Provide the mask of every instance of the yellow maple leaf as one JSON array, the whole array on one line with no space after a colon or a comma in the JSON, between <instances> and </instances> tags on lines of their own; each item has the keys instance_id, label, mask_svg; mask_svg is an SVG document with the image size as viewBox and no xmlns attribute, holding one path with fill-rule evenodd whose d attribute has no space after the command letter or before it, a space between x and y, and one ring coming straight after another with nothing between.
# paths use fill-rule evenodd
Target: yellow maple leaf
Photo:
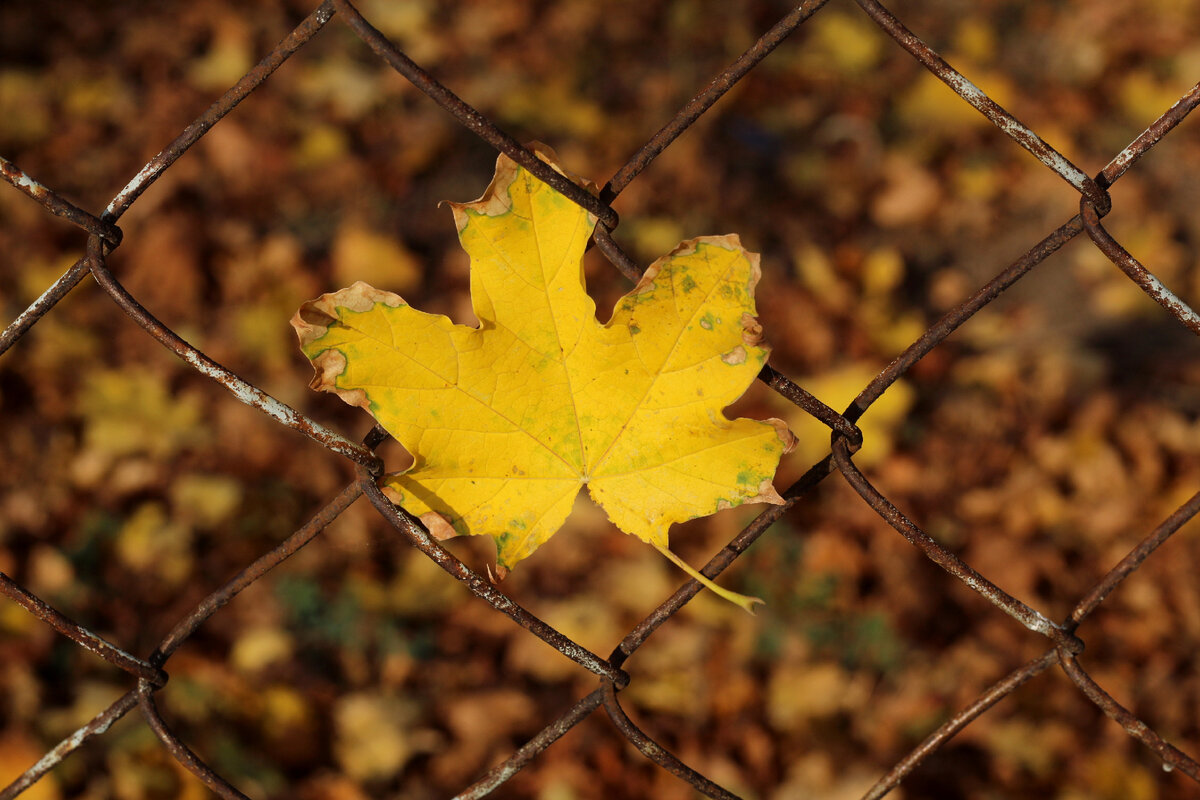
<instances>
[{"instance_id":1,"label":"yellow maple leaf","mask_svg":"<svg viewBox=\"0 0 1200 800\"><path fill-rule=\"evenodd\" d=\"M478 329L416 310L397 295L361 283L305 303L291 321L316 372L311 386L368 410L416 459L407 471L386 475L382 483L390 498L421 519L434 535L485 534L495 538L501 575L551 537L564 522L584 485L616 526L648 542L690 574L747 609L753 600L717 588L667 550L669 525L749 502L783 503L771 483L779 460L794 440L781 420L728 419L721 411L745 391L768 357L755 316L754 290L760 275L757 255L744 251L735 235L689 239L650 266L635 288L618 302L610 322L601 326L584 287L582 257L595 220L591 215L502 155L490 187L475 203L451 203L463 248L471 255L471 293ZM561 172L551 151L537 146L538 156Z\"/></svg>"}]
</instances>

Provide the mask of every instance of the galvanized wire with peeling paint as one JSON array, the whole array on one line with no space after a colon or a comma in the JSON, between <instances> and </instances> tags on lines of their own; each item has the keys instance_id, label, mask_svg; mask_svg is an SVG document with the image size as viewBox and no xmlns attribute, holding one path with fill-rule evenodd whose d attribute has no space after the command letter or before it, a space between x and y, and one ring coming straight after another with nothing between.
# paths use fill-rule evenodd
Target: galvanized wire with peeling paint
<instances>
[{"instance_id":1,"label":"galvanized wire with peeling paint","mask_svg":"<svg viewBox=\"0 0 1200 800\"><path fill-rule=\"evenodd\" d=\"M736 796L681 761L625 715L619 695L637 677L622 666L641 645L700 591L700 583L689 580L637 625L605 656L595 654L539 619L444 549L413 517L387 500L376 484L383 467L374 451L388 436L377 427L361 442L352 442L246 382L172 331L139 302L107 267L107 256L122 243L121 217L168 168L285 61L336 18L353 30L377 55L473 133L597 216L593 243L625 275L635 279L641 271L611 236L620 223L610 203L663 151L801 25L822 9L826 0L808 0L791 11L668 121L594 196L562 177L413 61L368 22L347 0L326 0L258 64L142 168L98 215L78 207L7 159L0 158L0 174L50 213L69 220L89 235L85 254L0 334L0 355L14 345L90 272L105 293L147 333L236 398L354 463L357 477L280 545L256 559L182 618L147 656L137 656L81 626L0 572L0 592L57 631L129 675L129 691L57 745L0 794L0 800L17 797L87 741L104 734L115 721L136 708L171 755L223 798L246 797L190 749L156 707L155 694L168 682L171 656L231 599L312 540L361 496L401 535L476 596L596 676L599 685L456 797L482 798L513 776L573 727L600 708L629 742L649 759L712 798ZM1054 620L1009 594L927 534L873 485L853 460L864 439L855 422L898 380L953 332L1066 243L1082 234L1180 325L1200 335L1200 316L1133 256L1100 224L1113 205L1107 190L1200 103L1198 83L1092 177L1060 153L950 65L876 0L855 0L865 14L896 43L1003 132L1079 193L1079 210L928 329L865 387L841 414L771 367L764 368L759 379L831 429L831 451L782 494L786 503L766 509L700 570L714 579L770 527L826 478L839 474L881 518L933 562L1045 641L1045 652L996 682L932 733L867 791L866 798L882 798L947 741L1022 685L1057 666L1087 699L1161 759L1163 766L1200 782L1198 758L1180 751L1113 698L1087 673L1078 627L1174 533L1200 512L1200 491L1188 498L1084 593L1064 620Z\"/></svg>"}]
</instances>

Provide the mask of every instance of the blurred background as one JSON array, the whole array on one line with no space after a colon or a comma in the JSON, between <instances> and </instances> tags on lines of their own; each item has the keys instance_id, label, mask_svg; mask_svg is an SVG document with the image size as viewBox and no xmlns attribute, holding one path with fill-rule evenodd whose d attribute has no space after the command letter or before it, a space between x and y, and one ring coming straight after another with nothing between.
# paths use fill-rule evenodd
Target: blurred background
<instances>
[{"instance_id":1,"label":"blurred background","mask_svg":"<svg viewBox=\"0 0 1200 800\"><path fill-rule=\"evenodd\" d=\"M774 366L838 410L928 326L1078 210L1078 194L921 68L849 2L833 0L692 127L617 198L617 241L643 266L687 237L735 232L763 258L758 307ZM867 412L858 466L902 511L1003 589L1058 620L1138 541L1200 486L1200 346L1086 241L1067 245L925 358ZM302 301L363 279L426 310L470 322L467 265L443 200L474 200L489 182L496 154L378 60L337 18L163 175L120 221L126 238L109 263L130 292L183 337L267 392L357 440L372 426L367 414L306 388L312 372L287 322ZM185 741L232 783L254 798L441 798L460 790L596 686L589 674L482 603L397 537L362 499L315 541L221 610L171 659L158 706ZM202 598L297 528L354 477L350 464L234 400L150 339L89 278L0 360L0 571L124 649L143 656ZM690 765L748 799L857 798L928 733L1047 645L928 562L834 474L775 525L720 581L767 600L755 618L703 592L627 662L634 680L621 699L634 720ZM571 171L602 183L681 106L789 9L783 2L362 2L361 12L427 70L518 139L549 143ZM0 153L81 207L97 213L129 179L316 6L299 0L108 2L6 0L0 10ZM1092 175L1189 89L1200 74L1200 5L1189 0L1029 3L929 0L888 4L909 27L1048 142ZM921 766L893 797L1146 800L1195 797L1196 784L1171 773L1052 669L1009 697ZM1200 754L1200 532L1193 520L1115 592L1082 628L1084 668L1117 699L1188 754ZM504 582L504 592L601 655L682 582L681 573L582 499L566 527ZM12 604L0 600L0 786L132 686L131 680ZM1106 227L1185 301L1200 305L1200 137L1189 119L1117 183ZM597 713L569 733L493 796L545 800L693 797L693 789L644 759ZM147 800L210 795L168 755L135 712L64 762L26 796ZM6 325L83 253L84 235L10 187L0 187L0 300ZM781 490L828 452L828 431L757 384L734 409L740 415L784 417L801 440L776 477ZM673 550L701 565L756 514L750 506L675 528ZM594 250L585 267L601 316L630 285ZM490 539L449 542L449 548L480 572L495 556ZM390 465L404 462L394 443L380 451Z\"/></svg>"}]
</instances>

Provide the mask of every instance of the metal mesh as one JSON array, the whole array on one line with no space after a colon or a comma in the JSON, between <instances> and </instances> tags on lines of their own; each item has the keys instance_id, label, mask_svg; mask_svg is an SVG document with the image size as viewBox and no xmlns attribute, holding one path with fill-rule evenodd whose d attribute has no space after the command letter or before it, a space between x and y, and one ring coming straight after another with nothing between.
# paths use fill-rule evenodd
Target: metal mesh
<instances>
[{"instance_id":1,"label":"metal mesh","mask_svg":"<svg viewBox=\"0 0 1200 800\"><path fill-rule=\"evenodd\" d=\"M600 707L621 734L647 758L711 798L736 796L661 746L622 711L620 692L638 678L623 668L628 658L701 591L697 581L686 582L625 636L607 657L594 653L536 617L433 540L415 519L383 497L375 481L383 467L374 451L387 437L378 427L361 442L351 441L266 394L193 346L141 305L107 266L108 255L123 243L118 221L173 164L331 21L347 25L371 50L467 129L597 216L594 244L622 274L635 279L641 271L611 235L620 224L611 204L663 151L825 5L825 0L805 2L785 16L689 102L619 169L596 198L560 176L397 48L344 0L326 0L244 77L141 169L98 215L82 209L6 160L0 160L5 180L51 212L89 233L86 253L2 333L0 353L14 345L88 275L147 333L236 397L354 464L357 477L299 529L202 600L143 658L71 620L0 572L3 594L61 634L128 674L134 688L61 742L0 794L4 798L17 797L93 737L103 736L115 721L136 708L171 756L224 798L246 796L194 753L156 706L155 694L167 683L173 654L231 599L315 538L362 495L397 532L480 599L599 678L597 688L573 704L507 759L460 792L459 798L483 797L501 785ZM1183 501L1103 575L1090 575L1071 613L1057 622L1003 590L920 527L875 486L854 461L864 439L855 422L900 379L938 348L952 333L1075 237L1086 239L1161 307L1164 317L1200 335L1200 316L1127 251L1100 223L1113 207L1108 190L1200 102L1198 83L1091 177L1004 109L913 34L891 12L873 0L857 0L862 11L899 46L1079 194L1079 210L921 334L840 413L773 368L765 367L759 379L830 429L830 452L782 493L787 503L764 511L732 539L701 571L714 579L828 477L845 481L883 520L934 563L1024 627L1045 638L1045 652L988 687L905 756L864 795L879 798L897 786L927 758L1019 687L1058 667L1088 700L1161 759L1163 765L1200 783L1200 762L1172 745L1110 695L1088 672L1077 628L1170 537L1200 511L1200 491Z\"/></svg>"}]
</instances>

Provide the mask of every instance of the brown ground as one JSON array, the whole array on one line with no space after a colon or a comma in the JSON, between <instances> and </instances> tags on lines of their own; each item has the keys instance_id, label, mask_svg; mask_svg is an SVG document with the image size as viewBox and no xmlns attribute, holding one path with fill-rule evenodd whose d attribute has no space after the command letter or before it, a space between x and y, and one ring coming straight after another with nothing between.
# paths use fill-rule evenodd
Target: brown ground
<instances>
[{"instance_id":1,"label":"brown ground","mask_svg":"<svg viewBox=\"0 0 1200 800\"><path fill-rule=\"evenodd\" d=\"M686 237L734 232L763 256L760 313L774 366L838 409L937 318L1078 210L1078 194L927 74L849 3L830 3L679 140L619 197L617 240L643 265ZM866 415L859 465L897 507L1001 588L1059 620L1116 561L1200 486L1200 347L1085 240L1069 244L924 359ZM444 200L474 199L490 179L495 153L375 58L337 19L164 175L121 221L126 241L109 261L128 289L181 335L267 392L356 439L371 427L367 415L307 389L310 370L286 321L302 301L360 279L401 293L417 307L465 320L467 271ZM595 686L589 675L483 604L409 548L361 500L314 543L222 610L170 661L159 708L196 752L253 798L450 797ZM353 477L348 464L232 399L151 340L89 279L0 360L0 571L125 649L143 656L202 597L294 530ZM721 580L768 601L755 618L704 594L664 627L627 663L634 682L621 698L636 722L694 767L747 799L856 798L924 737L993 682L1045 650L1046 643L930 564L834 474L759 541ZM363 13L432 73L517 138L550 143L571 170L603 182L684 103L787 10L781 3L388 2L362 2ZM15 0L0 7L0 154L84 208L95 211L312 8L301 1L104 3ZM1092 174L1191 86L1200 64L1200 3L1026 3L895 2L904 21L1000 103ZM1005 700L917 770L895 795L909 798L1195 798L1196 783L1171 773L1052 669ZM1193 521L1111 596L1081 630L1084 668L1108 691L1186 753L1200 757L1200 532ZM583 502L565 529L502 585L517 601L602 655L680 583L680 573ZM0 601L0 783L6 782L134 683L7 601ZM1193 307L1200 301L1200 148L1190 119L1118 182L1107 228ZM599 714L572 731L494 796L543 800L692 797L691 788L645 760ZM205 789L170 759L135 713L63 763L28 797L203 798ZM84 236L13 189L0 186L0 290L6 324L83 253ZM779 468L781 489L828 451L828 433L757 385L738 413L786 416L802 445ZM743 508L676 529L673 547L701 564L754 515ZM629 285L593 251L586 274L599 307L607 308ZM490 542L450 543L451 550L480 571L492 556Z\"/></svg>"}]
</instances>

